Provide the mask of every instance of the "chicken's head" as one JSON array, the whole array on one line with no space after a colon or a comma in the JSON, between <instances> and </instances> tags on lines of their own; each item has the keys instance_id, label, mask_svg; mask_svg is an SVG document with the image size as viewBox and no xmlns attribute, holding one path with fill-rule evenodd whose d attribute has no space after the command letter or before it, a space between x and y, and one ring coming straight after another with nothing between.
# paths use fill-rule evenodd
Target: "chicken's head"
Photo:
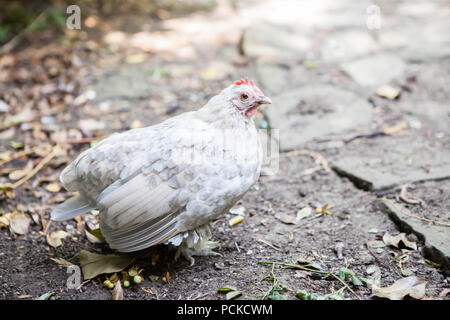
<instances>
[{"instance_id":1,"label":"chicken's head","mask_svg":"<svg viewBox=\"0 0 450 320\"><path fill-rule=\"evenodd\" d=\"M242 79L238 81L235 81L233 85L228 88L229 100L237 112L246 116L247 117L253 116L256 112L258 107L262 104L271 104L272 102L270 98L266 97L262 91L254 84L253 80L249 81L247 77L245 80Z\"/></svg>"}]
</instances>

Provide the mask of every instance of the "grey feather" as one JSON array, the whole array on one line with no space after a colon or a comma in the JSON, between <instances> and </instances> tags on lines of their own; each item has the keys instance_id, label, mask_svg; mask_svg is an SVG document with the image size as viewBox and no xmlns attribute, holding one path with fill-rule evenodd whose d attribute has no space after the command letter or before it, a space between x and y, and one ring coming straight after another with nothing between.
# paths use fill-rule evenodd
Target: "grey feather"
<instances>
[{"instance_id":1,"label":"grey feather","mask_svg":"<svg viewBox=\"0 0 450 320\"><path fill-rule=\"evenodd\" d=\"M79 195L77 195L67 200L63 203L57 206L51 213L51 219L57 221L61 221L69 219L90 211L94 208L87 203L86 199Z\"/></svg>"}]
</instances>

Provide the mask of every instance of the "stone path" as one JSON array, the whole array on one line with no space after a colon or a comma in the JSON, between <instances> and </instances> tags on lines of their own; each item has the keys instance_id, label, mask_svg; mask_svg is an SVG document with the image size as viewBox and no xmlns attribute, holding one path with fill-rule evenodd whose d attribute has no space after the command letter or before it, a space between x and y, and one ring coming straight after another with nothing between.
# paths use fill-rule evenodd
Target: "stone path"
<instances>
[{"instance_id":1,"label":"stone path","mask_svg":"<svg viewBox=\"0 0 450 320\"><path fill-rule=\"evenodd\" d=\"M375 191L399 187L404 184L432 180L450 179L450 109L448 84L450 80L450 8L442 1L429 2L425 1L396 1L368 10L371 3L363 1L351 6L352 10L348 10L350 3L346 1L333 4L333 18L329 19L328 1L316 1L307 6L311 16L305 17L301 4L296 11L294 1L281 1L280 7L290 8L287 13L276 10L274 2L268 1L260 7L273 9L273 15L266 17L266 22L245 29L241 45L244 55L256 60L256 73L262 86L273 95L274 105L263 109L271 127L280 129L280 151L311 148L333 153L330 160L333 168L338 174L353 181L358 188ZM389 200L383 200L384 207L396 222L427 239L425 253L447 266L450 252L449 227L437 226L401 214L402 207ZM395 135L381 136L370 140L363 138L346 144L339 140L323 143L321 138L380 130L400 121L406 121L406 127ZM376 95L378 87L389 85L399 91L400 96L395 100L384 99ZM373 17L365 12L379 12L380 28L368 29L370 21L376 22ZM450 210L439 208L440 218L447 222L450 218ZM432 195L427 195L426 202L440 201ZM448 187L443 201L450 201Z\"/></svg>"},{"instance_id":2,"label":"stone path","mask_svg":"<svg viewBox=\"0 0 450 320\"><path fill-rule=\"evenodd\" d=\"M291 0L269 0L260 2L242 1L236 4L236 11L230 11L226 6L208 18L199 17L191 29L184 27L187 20L177 19L168 25L169 30L176 32L179 39L175 41L169 32L158 37L159 41L147 41L148 48L134 38L128 43L123 39L122 45L140 46L151 52L166 54L165 46L184 59L191 56L193 51L207 47L211 52L202 52L212 58L200 65L207 80L222 80L254 75L264 91L273 98L274 104L261 109L270 127L279 129L280 148L282 152L306 148L322 152L327 156L333 169L341 176L349 178L357 188L374 191L399 188L402 184L450 178L450 141L449 137L450 95L448 88L450 81L450 9L445 1L392 1L375 6L369 1L333 1L325 0L306 2ZM132 101L138 105L140 100L158 97L158 93L167 89L154 79L156 70L128 64L101 76L93 88L102 94L96 98L99 107L107 101ZM435 232L435 227L425 228L405 220L412 230L429 239L445 237L431 245L442 255L433 256L448 266L449 241L443 240L450 232L448 227L443 227L443 232ZM192 65L182 66L174 64L167 67L174 74L187 90L198 91L200 85L191 78ZM354 140L348 143L338 138L354 134L376 132L402 123L406 126L394 134ZM397 92L392 100L378 96L376 91L387 84ZM234 51L238 47L248 64L237 68L241 62ZM207 99L193 96L191 106L200 105ZM450 209L441 213L440 217L447 221L450 216ZM425 202L439 201L431 195L425 195ZM177 98L164 91L164 96L175 102ZM211 30L202 37L196 30ZM403 221L404 217L397 213L395 220ZM143 83L154 83L149 89ZM143 114L149 114L150 110L142 110Z\"/></svg>"}]
</instances>

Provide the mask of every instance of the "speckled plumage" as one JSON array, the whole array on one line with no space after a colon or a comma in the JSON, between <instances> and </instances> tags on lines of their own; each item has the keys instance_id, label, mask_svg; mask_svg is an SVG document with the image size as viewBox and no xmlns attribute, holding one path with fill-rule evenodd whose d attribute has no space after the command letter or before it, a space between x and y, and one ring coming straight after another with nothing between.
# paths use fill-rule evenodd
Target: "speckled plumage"
<instances>
[{"instance_id":1,"label":"speckled plumage","mask_svg":"<svg viewBox=\"0 0 450 320\"><path fill-rule=\"evenodd\" d=\"M252 91L251 87L232 85L213 98L202 108L196 111L184 113L156 125L112 135L79 155L61 174L61 182L70 191L78 191L79 195L66 201L52 212L52 220L64 220L96 208L100 210L101 230L111 248L124 252L136 251L161 243L169 243L179 246L184 245L198 249L200 243L209 237L208 223L221 214L228 211L258 180L261 168L262 150L252 117L246 117L245 110L239 112L231 98L243 90Z\"/></svg>"}]
</instances>

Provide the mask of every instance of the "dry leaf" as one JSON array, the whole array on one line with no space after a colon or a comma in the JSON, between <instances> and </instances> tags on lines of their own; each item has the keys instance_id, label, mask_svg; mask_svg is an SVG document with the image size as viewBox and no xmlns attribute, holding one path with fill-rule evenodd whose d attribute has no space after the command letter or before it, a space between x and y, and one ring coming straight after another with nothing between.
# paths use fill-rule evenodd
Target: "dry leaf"
<instances>
[{"instance_id":1,"label":"dry leaf","mask_svg":"<svg viewBox=\"0 0 450 320\"><path fill-rule=\"evenodd\" d=\"M154 295L153 291L149 288L143 287L141 287L141 290L149 294L150 294Z\"/></svg>"},{"instance_id":2,"label":"dry leaf","mask_svg":"<svg viewBox=\"0 0 450 320\"><path fill-rule=\"evenodd\" d=\"M66 238L67 237L71 235L67 232L62 230L58 230L60 231L57 231L47 234L47 243L51 246L56 248L57 247L62 245L62 239Z\"/></svg>"},{"instance_id":3,"label":"dry leaf","mask_svg":"<svg viewBox=\"0 0 450 320\"><path fill-rule=\"evenodd\" d=\"M130 126L131 129L135 129L144 127L144 124L139 120L134 120Z\"/></svg>"},{"instance_id":4,"label":"dry leaf","mask_svg":"<svg viewBox=\"0 0 450 320\"><path fill-rule=\"evenodd\" d=\"M397 88L392 87L388 85L383 85L376 90L376 94L379 96L392 100L396 98L400 95L400 90Z\"/></svg>"},{"instance_id":5,"label":"dry leaf","mask_svg":"<svg viewBox=\"0 0 450 320\"><path fill-rule=\"evenodd\" d=\"M386 233L383 237L383 242L387 245L391 245L398 248L401 241L403 243L405 247L415 250L417 250L417 246L416 243L408 240L405 233L401 233L395 236L393 236L388 233Z\"/></svg>"},{"instance_id":6,"label":"dry leaf","mask_svg":"<svg viewBox=\"0 0 450 320\"><path fill-rule=\"evenodd\" d=\"M232 207L229 211L229 213L235 215L239 215L243 216L245 215L245 211L246 211L245 207L241 206L237 207L238 206L236 206Z\"/></svg>"},{"instance_id":7,"label":"dry leaf","mask_svg":"<svg viewBox=\"0 0 450 320\"><path fill-rule=\"evenodd\" d=\"M391 300L400 300L408 295L416 299L420 299L424 297L425 293L426 281L415 276L408 276L410 277L403 278L396 281L390 286L382 288L378 287L375 285L372 286L372 294L378 297L387 298Z\"/></svg>"},{"instance_id":8,"label":"dry leaf","mask_svg":"<svg viewBox=\"0 0 450 320\"><path fill-rule=\"evenodd\" d=\"M88 240L92 243L102 243L104 242L90 232L88 231L85 232L85 233Z\"/></svg>"},{"instance_id":9,"label":"dry leaf","mask_svg":"<svg viewBox=\"0 0 450 320\"><path fill-rule=\"evenodd\" d=\"M296 217L296 221L298 221L302 219L311 215L313 211L312 208L308 207L306 207L298 211Z\"/></svg>"},{"instance_id":10,"label":"dry leaf","mask_svg":"<svg viewBox=\"0 0 450 320\"><path fill-rule=\"evenodd\" d=\"M449 288L445 288L447 289L444 289L440 292L439 297L445 297L450 294L450 290Z\"/></svg>"},{"instance_id":11,"label":"dry leaf","mask_svg":"<svg viewBox=\"0 0 450 320\"><path fill-rule=\"evenodd\" d=\"M233 226L243 221L245 219L241 216L239 215L235 217L233 217L233 218L229 220L229 225L232 226Z\"/></svg>"},{"instance_id":12,"label":"dry leaf","mask_svg":"<svg viewBox=\"0 0 450 320\"><path fill-rule=\"evenodd\" d=\"M31 218L26 214L16 212L12 214L9 227L12 232L23 235L27 233L29 229L29 226L31 222Z\"/></svg>"},{"instance_id":13,"label":"dry leaf","mask_svg":"<svg viewBox=\"0 0 450 320\"><path fill-rule=\"evenodd\" d=\"M121 282L122 281L118 280L115 285L112 294L112 300L123 300L123 291L122 287Z\"/></svg>"},{"instance_id":14,"label":"dry leaf","mask_svg":"<svg viewBox=\"0 0 450 320\"><path fill-rule=\"evenodd\" d=\"M145 61L147 57L146 54L142 53L136 53L138 54L127 55L125 59L126 63L131 64L136 64L141 63Z\"/></svg>"},{"instance_id":15,"label":"dry leaf","mask_svg":"<svg viewBox=\"0 0 450 320\"><path fill-rule=\"evenodd\" d=\"M8 213L1 216L0 217L0 227L8 227L10 224L12 217L13 214L12 213Z\"/></svg>"},{"instance_id":16,"label":"dry leaf","mask_svg":"<svg viewBox=\"0 0 450 320\"><path fill-rule=\"evenodd\" d=\"M83 274L85 280L93 278L98 275L106 273L110 273L117 272L121 271L133 262L135 257L133 255L125 254L109 254L105 255L93 253L82 249L79 253L79 258Z\"/></svg>"},{"instance_id":17,"label":"dry leaf","mask_svg":"<svg viewBox=\"0 0 450 320\"><path fill-rule=\"evenodd\" d=\"M286 224L296 224L296 217L289 215L281 214L277 214L275 217L282 222Z\"/></svg>"},{"instance_id":18,"label":"dry leaf","mask_svg":"<svg viewBox=\"0 0 450 320\"><path fill-rule=\"evenodd\" d=\"M57 183L51 183L49 184L44 188L48 191L54 193L59 192L61 190L61 186Z\"/></svg>"},{"instance_id":19,"label":"dry leaf","mask_svg":"<svg viewBox=\"0 0 450 320\"><path fill-rule=\"evenodd\" d=\"M6 126L12 124L18 124L26 122L31 122L34 118L35 117L34 112L29 108L25 108L27 109L24 109L20 112L14 115L8 116L7 117L4 122L4 126Z\"/></svg>"},{"instance_id":20,"label":"dry leaf","mask_svg":"<svg viewBox=\"0 0 450 320\"><path fill-rule=\"evenodd\" d=\"M15 133L15 129L16 128L12 127L11 128L4 131L0 132L0 140L8 140L14 137Z\"/></svg>"},{"instance_id":21,"label":"dry leaf","mask_svg":"<svg viewBox=\"0 0 450 320\"><path fill-rule=\"evenodd\" d=\"M8 177L9 179L14 181L18 180L22 178L27 174L33 169L33 161L28 161L26 166L22 169L15 170L9 173Z\"/></svg>"},{"instance_id":22,"label":"dry leaf","mask_svg":"<svg viewBox=\"0 0 450 320\"><path fill-rule=\"evenodd\" d=\"M333 213L329 210L327 210L328 204L327 202L323 207L319 207L315 209L316 213L321 213L325 216L330 214Z\"/></svg>"},{"instance_id":23,"label":"dry leaf","mask_svg":"<svg viewBox=\"0 0 450 320\"><path fill-rule=\"evenodd\" d=\"M28 170L24 170L20 169L19 170L15 170L9 173L8 178L11 180L15 181L20 179L24 177L29 171Z\"/></svg>"},{"instance_id":24,"label":"dry leaf","mask_svg":"<svg viewBox=\"0 0 450 320\"><path fill-rule=\"evenodd\" d=\"M66 267L70 267L70 266L74 265L74 264L62 258L51 258L49 259L55 262L59 265Z\"/></svg>"}]
</instances>

